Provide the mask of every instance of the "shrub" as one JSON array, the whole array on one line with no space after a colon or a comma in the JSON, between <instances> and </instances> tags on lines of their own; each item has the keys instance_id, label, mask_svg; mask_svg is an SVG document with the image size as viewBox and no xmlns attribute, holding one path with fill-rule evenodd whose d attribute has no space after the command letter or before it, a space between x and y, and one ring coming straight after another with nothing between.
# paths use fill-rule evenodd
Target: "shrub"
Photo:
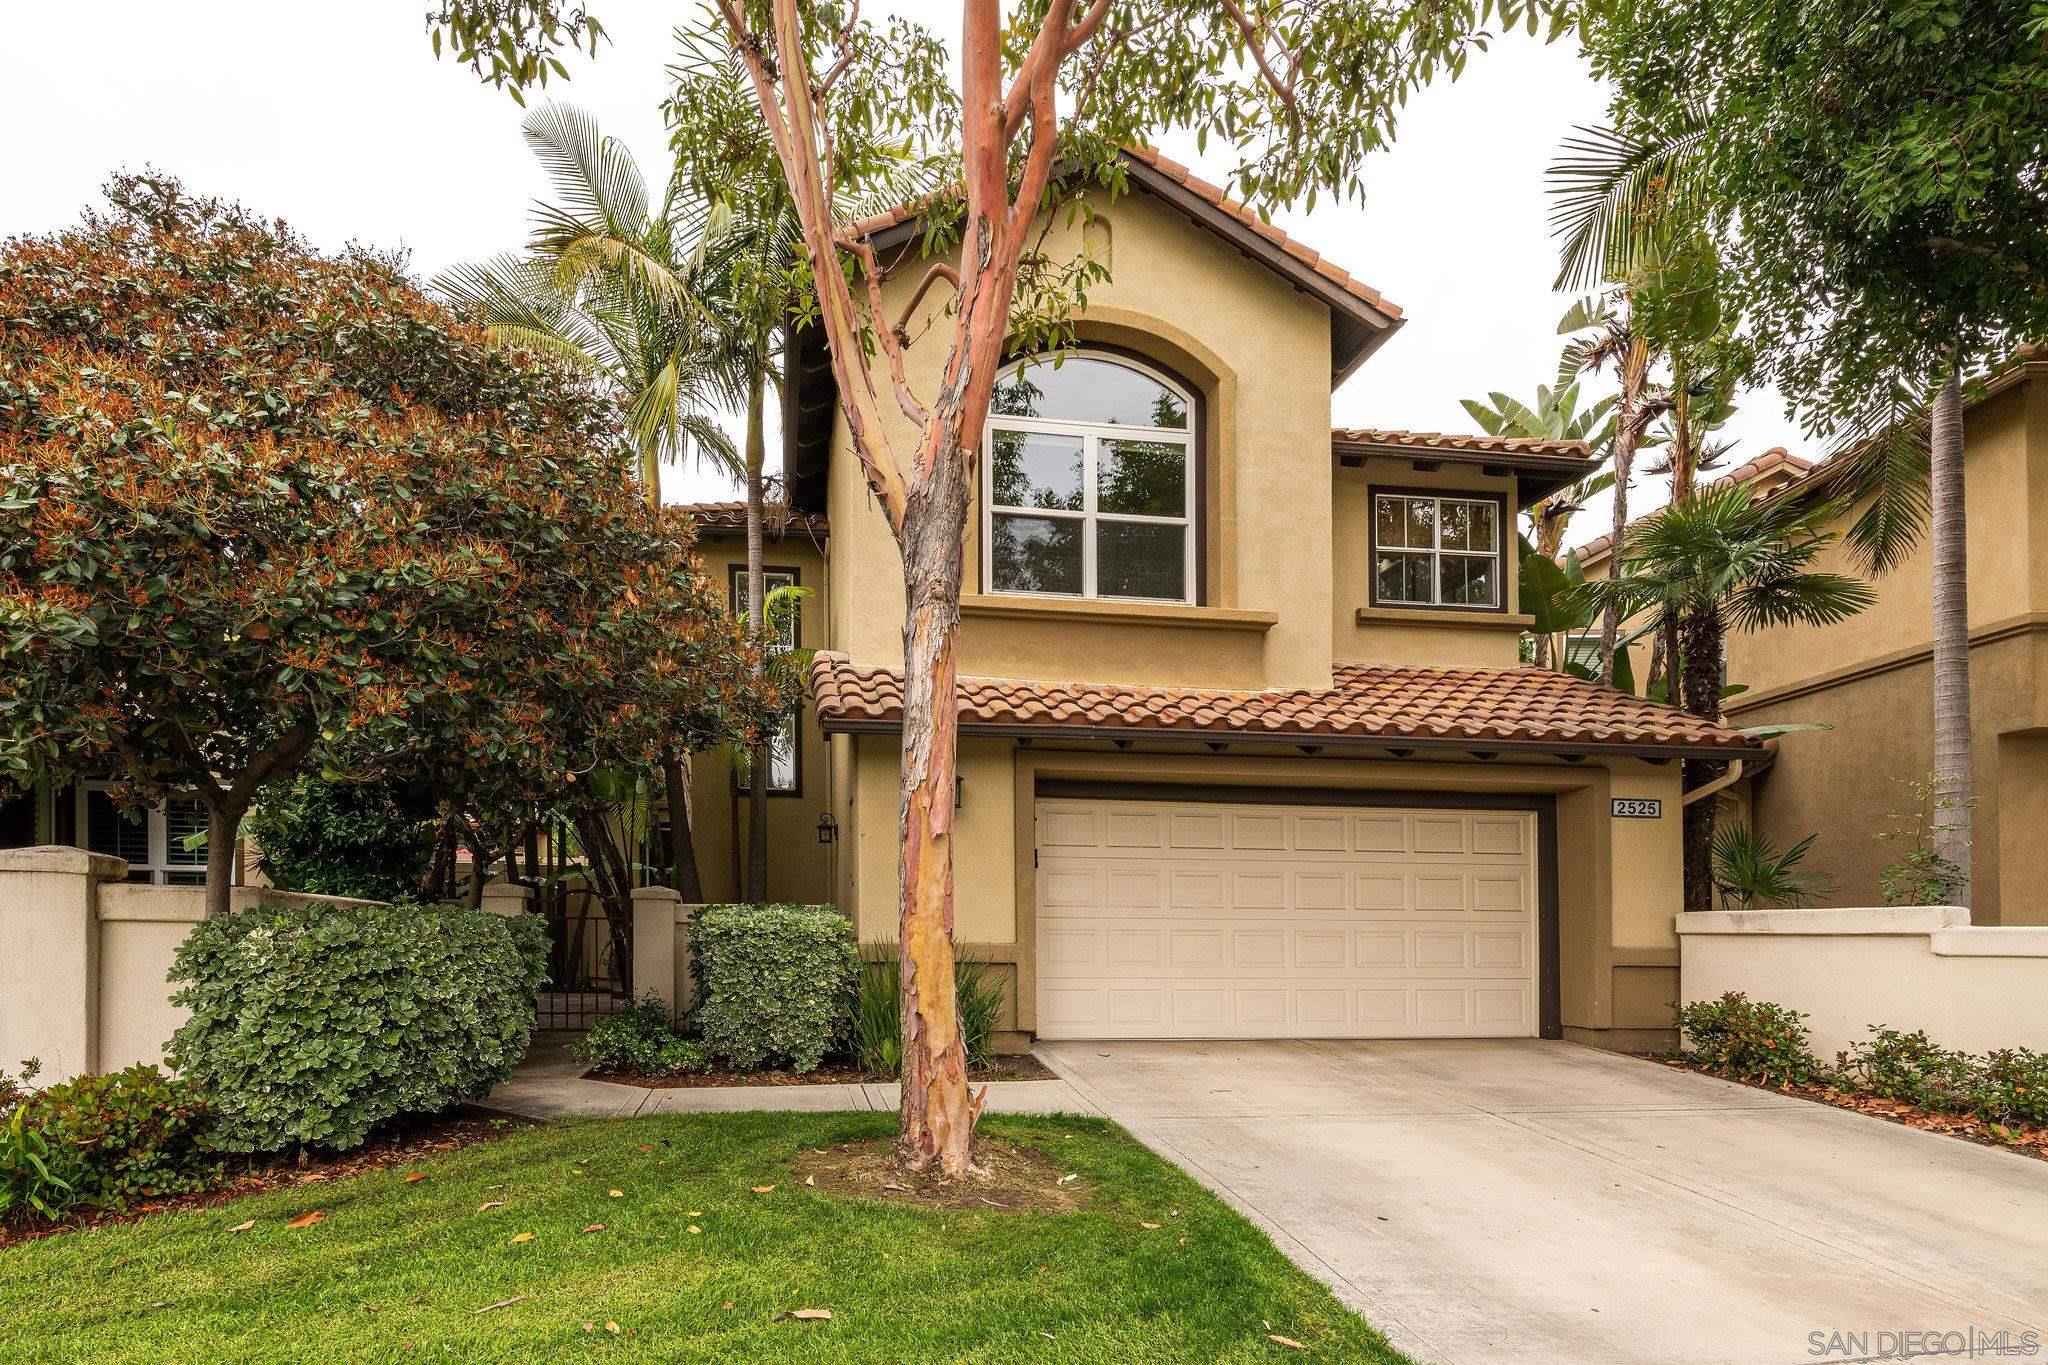
<instances>
[{"instance_id":1,"label":"shrub","mask_svg":"<svg viewBox=\"0 0 2048 1365\"><path fill-rule=\"evenodd\" d=\"M852 1050L858 1064L865 1070L893 1076L901 1074L901 990L900 967L893 948L879 950L862 961L852 1004ZM1001 1017L1004 995L1000 979L982 963L964 959L956 964L956 994L968 1068L984 1069L994 1062L993 1037Z\"/></svg>"},{"instance_id":2,"label":"shrub","mask_svg":"<svg viewBox=\"0 0 2048 1365\"><path fill-rule=\"evenodd\" d=\"M692 932L697 990L694 1020L703 1043L738 1069L753 1069L783 1060L799 1072L813 1071L839 1038L846 1024L846 1001L858 966L852 924L833 907L772 904L708 906L696 914Z\"/></svg>"},{"instance_id":3,"label":"shrub","mask_svg":"<svg viewBox=\"0 0 2048 1365\"><path fill-rule=\"evenodd\" d=\"M1749 1000L1742 992L1729 992L1716 1001L1698 1001L1682 1006L1678 1012L1679 1029L1691 1049L1690 1057L1707 1069L1733 1077L1782 1084L1806 1083L1822 1076L1824 1069L1809 1049L1804 1014L1773 1003Z\"/></svg>"},{"instance_id":4,"label":"shrub","mask_svg":"<svg viewBox=\"0 0 2048 1365\"><path fill-rule=\"evenodd\" d=\"M219 1113L218 1145L234 1151L267 1151L305 1144L340 1150L357 1146L375 1125L402 1114L431 1113L483 1095L512 1071L529 1042L537 991L545 976L546 937L539 916L507 918L454 906L317 906L269 906L203 921L180 946L171 979L183 984L171 999L193 1012L171 1041L172 1060L211 1095Z\"/></svg>"},{"instance_id":5,"label":"shrub","mask_svg":"<svg viewBox=\"0 0 2048 1365\"><path fill-rule=\"evenodd\" d=\"M1989 1053L1982 1066L1983 1083L1979 1115L1999 1124L2019 1121L2048 1126L2048 1055L2025 1049L2001 1049Z\"/></svg>"},{"instance_id":6,"label":"shrub","mask_svg":"<svg viewBox=\"0 0 2048 1365\"><path fill-rule=\"evenodd\" d=\"M685 1037L675 1029L668 1011L658 998L650 994L643 1000L598 1021L585 1036L570 1046L571 1055L600 1071L647 1076L666 1076L701 1073L710 1069L711 1052L703 1043Z\"/></svg>"},{"instance_id":7,"label":"shrub","mask_svg":"<svg viewBox=\"0 0 2048 1365\"><path fill-rule=\"evenodd\" d=\"M2048 1125L2048 1056L2023 1049L1996 1050L1984 1056L1940 1048L1921 1031L1905 1032L1873 1025L1871 1038L1854 1044L1842 1059L1843 1082L1881 1097L1899 1100L1930 1111L1969 1114L1993 1123L2006 1124L2021 1121Z\"/></svg>"},{"instance_id":8,"label":"shrub","mask_svg":"<svg viewBox=\"0 0 2048 1365\"><path fill-rule=\"evenodd\" d=\"M289 891L391 901L417 898L433 851L435 827L432 804L401 783L342 785L304 776L267 792L247 823L260 851L262 869L275 885Z\"/></svg>"},{"instance_id":9,"label":"shrub","mask_svg":"<svg viewBox=\"0 0 2048 1365\"><path fill-rule=\"evenodd\" d=\"M0 1214L27 1208L51 1220L78 1206L120 1211L145 1198L201 1192L219 1182L223 1167L206 1140L213 1120L206 1100L192 1082L167 1076L155 1066L138 1065L115 1074L82 1076L21 1097L0 1128Z\"/></svg>"},{"instance_id":10,"label":"shrub","mask_svg":"<svg viewBox=\"0 0 2048 1365\"><path fill-rule=\"evenodd\" d=\"M1887 905L1932 905L1953 904L1967 879L1966 871L1934 849L1936 837L1953 829L1957 812L1974 808L1974 799L1960 802L1946 792L1936 776L1931 774L1917 781L1903 783L1910 791L1914 809L1910 814L1893 813L1888 816L1889 828L1875 834L1880 841L1906 844L1906 851L1900 859L1879 871L1882 898Z\"/></svg>"}]
</instances>

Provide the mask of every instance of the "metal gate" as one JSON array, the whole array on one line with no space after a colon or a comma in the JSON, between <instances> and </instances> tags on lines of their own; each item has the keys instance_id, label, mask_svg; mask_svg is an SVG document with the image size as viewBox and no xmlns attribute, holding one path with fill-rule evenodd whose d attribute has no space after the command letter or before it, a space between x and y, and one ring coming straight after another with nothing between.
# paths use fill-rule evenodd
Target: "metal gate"
<instances>
[{"instance_id":1,"label":"metal gate","mask_svg":"<svg viewBox=\"0 0 2048 1365\"><path fill-rule=\"evenodd\" d=\"M549 939L548 982L538 999L536 1025L539 1030L587 1031L600 1017L617 1011L632 1001L632 924L629 916L615 921L606 915L601 898L585 884L557 882L542 887L536 896L546 919Z\"/></svg>"}]
</instances>

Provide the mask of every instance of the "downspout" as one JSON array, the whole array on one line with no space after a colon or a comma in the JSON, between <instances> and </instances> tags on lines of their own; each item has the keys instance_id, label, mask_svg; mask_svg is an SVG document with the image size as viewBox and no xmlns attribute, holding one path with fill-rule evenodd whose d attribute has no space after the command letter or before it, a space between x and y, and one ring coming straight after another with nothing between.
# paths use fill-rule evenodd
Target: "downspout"
<instances>
[{"instance_id":1,"label":"downspout","mask_svg":"<svg viewBox=\"0 0 2048 1365\"><path fill-rule=\"evenodd\" d=\"M1741 779L1745 770L1746 760L1738 758L1731 761L1723 775L1682 794L1681 806L1690 806L1699 800L1722 791Z\"/></svg>"}]
</instances>

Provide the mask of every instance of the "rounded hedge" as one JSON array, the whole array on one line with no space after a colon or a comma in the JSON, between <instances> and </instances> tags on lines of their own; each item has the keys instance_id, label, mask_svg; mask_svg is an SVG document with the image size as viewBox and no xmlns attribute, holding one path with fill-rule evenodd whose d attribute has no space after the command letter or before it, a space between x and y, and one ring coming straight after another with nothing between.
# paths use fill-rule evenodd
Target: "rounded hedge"
<instances>
[{"instance_id":1,"label":"rounded hedge","mask_svg":"<svg viewBox=\"0 0 2048 1365\"><path fill-rule=\"evenodd\" d=\"M360 1144L375 1125L403 1114L432 1113L483 1095L510 1074L529 1044L537 993L546 975L546 929L538 916L505 917L454 906L401 907L316 903L260 907L199 923L180 947L170 980L183 983L171 1000L193 1012L169 1045L171 1061L207 1092L216 1110L215 1146L231 1151L272 1151L298 1145L344 1150Z\"/></svg>"}]
</instances>

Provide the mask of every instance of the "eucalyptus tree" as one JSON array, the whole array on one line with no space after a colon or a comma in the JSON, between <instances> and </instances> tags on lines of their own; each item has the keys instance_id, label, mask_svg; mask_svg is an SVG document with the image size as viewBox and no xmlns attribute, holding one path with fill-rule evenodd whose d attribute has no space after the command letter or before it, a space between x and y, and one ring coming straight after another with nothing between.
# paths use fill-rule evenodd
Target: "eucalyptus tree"
<instances>
[{"instance_id":1,"label":"eucalyptus tree","mask_svg":"<svg viewBox=\"0 0 2048 1365\"><path fill-rule=\"evenodd\" d=\"M1962 411L1965 378L2048 330L2048 180L2048 16L2034 0L1765 0L1732 8L1713 0L1622 0L1603 8L1586 44L1596 73L1616 83L1615 130L1607 137L1580 241L1597 256L1628 240L1634 221L1679 207L1703 220L1721 248L1733 292L1745 300L1762 375L1795 400L1813 431L1849 435L1835 486L1863 499L1849 538L1876 572L1894 567L1931 527L1934 767L1938 795L1955 814L1937 833L1937 852L1968 872L1972 778Z\"/></svg>"},{"instance_id":2,"label":"eucalyptus tree","mask_svg":"<svg viewBox=\"0 0 2048 1365\"><path fill-rule=\"evenodd\" d=\"M1362 195L1365 157L1389 141L1401 105L1434 75L1455 76L1488 40L1487 24L1540 26L1544 16L1576 13L1543 0L1031 0L962 0L959 63L927 29L900 18L879 24L837 0L714 0L790 189L852 454L899 544L905 567L900 926L904 1026L901 1149L907 1165L966 1171L978 1107L967 1091L954 984L952 819L957 740L955 697L962 544L982 433L1004 353L1060 345L1070 338L1072 301L1101 267L1040 253L1046 211L1086 187L1122 188L1121 148L1182 129L1234 162L1225 179L1237 194L1263 209L1329 194ZM881 313L883 268L872 243L838 214L843 149L927 126L942 129L951 166L947 191L920 205L930 260L917 290L942 282L951 291L947 317L924 336L945 350L938 391L921 395L910 382L904 354L914 340ZM435 37L487 81L517 89L562 71L556 54L596 40L601 30L583 0L442 0L427 19Z\"/></svg>"},{"instance_id":3,"label":"eucalyptus tree","mask_svg":"<svg viewBox=\"0 0 2048 1365\"><path fill-rule=\"evenodd\" d=\"M1786 501L1758 503L1745 485L1706 488L1633 526L1614 550L1612 575L1582 584L1575 592L1625 616L1647 613L1676 640L1673 700L1691 714L1717 723L1722 717L1724 641L1727 633L1793 625L1828 625L1854 615L1875 599L1870 587L1859 578L1817 571L1812 566L1837 536L1826 528L1840 510L1837 506ZM1715 801L1702 799L1685 807L1685 909L1711 909ZM1712 765L1687 761L1689 784L1707 780Z\"/></svg>"}]
</instances>

